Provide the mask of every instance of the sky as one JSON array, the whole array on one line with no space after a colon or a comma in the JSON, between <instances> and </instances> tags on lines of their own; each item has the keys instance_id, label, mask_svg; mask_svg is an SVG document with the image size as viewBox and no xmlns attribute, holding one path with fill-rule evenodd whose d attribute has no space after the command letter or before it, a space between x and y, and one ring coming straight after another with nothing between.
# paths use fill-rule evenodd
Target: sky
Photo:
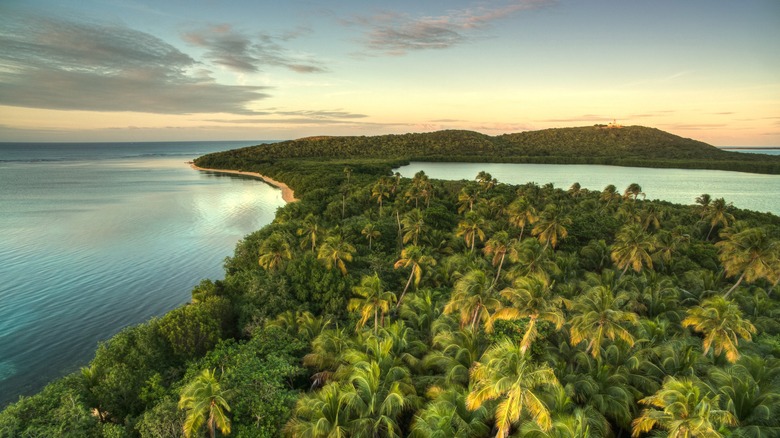
<instances>
[{"instance_id":1,"label":"sky","mask_svg":"<svg viewBox=\"0 0 780 438\"><path fill-rule=\"evenodd\" d=\"M284 0L0 0L0 142L35 142L245 140L282 140L317 135L367 135L465 129L492 135L541 129L609 123L649 126L719 146L780 146L780 0L428 0L381 2L373 0L324 1Z\"/></svg>"}]
</instances>

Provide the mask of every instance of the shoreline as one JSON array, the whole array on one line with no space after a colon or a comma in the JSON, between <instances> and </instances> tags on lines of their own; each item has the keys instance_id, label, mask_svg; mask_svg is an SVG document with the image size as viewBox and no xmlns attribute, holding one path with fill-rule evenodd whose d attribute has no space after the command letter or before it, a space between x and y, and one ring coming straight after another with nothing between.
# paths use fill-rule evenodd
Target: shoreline
<instances>
[{"instance_id":1,"label":"shoreline","mask_svg":"<svg viewBox=\"0 0 780 438\"><path fill-rule=\"evenodd\" d=\"M263 175L256 172L251 172L209 168L202 168L194 164L194 162L187 162L193 170L230 174L243 175L258 178L271 185L280 189L282 193L282 198L286 203L297 202L298 200L294 195L294 191L286 184Z\"/></svg>"}]
</instances>

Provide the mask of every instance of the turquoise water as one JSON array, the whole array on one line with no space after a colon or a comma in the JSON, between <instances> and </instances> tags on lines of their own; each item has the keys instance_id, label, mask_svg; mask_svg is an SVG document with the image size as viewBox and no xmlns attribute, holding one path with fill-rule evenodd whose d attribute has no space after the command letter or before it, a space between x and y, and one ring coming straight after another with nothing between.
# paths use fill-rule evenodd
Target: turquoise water
<instances>
[{"instance_id":1,"label":"turquoise water","mask_svg":"<svg viewBox=\"0 0 780 438\"><path fill-rule=\"evenodd\" d=\"M536 183L540 185L551 183L556 187L566 189L578 181L583 188L601 191L606 185L613 184L622 192L630 183L639 183L648 199L659 199L681 204L693 204L698 196L707 192L713 198L723 198L737 207L780 215L780 175L766 175L724 171L706 170L658 169L592 165L507 164L499 163L445 163L413 162L398 169L402 176L409 178L422 169L430 178L454 180L475 178L480 171L487 171L500 182L514 184ZM770 148L769 153L780 155L780 150ZM756 153L755 149L743 152Z\"/></svg>"},{"instance_id":2,"label":"turquoise water","mask_svg":"<svg viewBox=\"0 0 780 438\"><path fill-rule=\"evenodd\" d=\"M188 301L191 289L204 278L222 279L224 258L232 254L237 240L271 222L277 208L283 204L279 190L256 180L193 171L185 162L208 152L238 148L259 142L198 142L194 143L89 144L0 144L0 319L0 406L40 389L46 382L88 363L99 341L107 339L123 327L148 320Z\"/></svg>"}]
</instances>

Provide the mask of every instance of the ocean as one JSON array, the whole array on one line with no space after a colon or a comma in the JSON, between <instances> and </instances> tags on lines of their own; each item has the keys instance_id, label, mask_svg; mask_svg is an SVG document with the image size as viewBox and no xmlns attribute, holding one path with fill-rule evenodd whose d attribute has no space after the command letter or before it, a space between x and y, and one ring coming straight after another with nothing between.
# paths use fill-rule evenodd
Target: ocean
<instances>
[{"instance_id":1,"label":"ocean","mask_svg":"<svg viewBox=\"0 0 780 438\"><path fill-rule=\"evenodd\" d=\"M0 144L0 379L0 408L23 395L35 393L51 380L84 366L94 355L97 344L127 326L140 323L189 301L191 289L204 279L223 279L223 262L241 238L271 222L278 207L284 205L280 190L257 180L195 171L186 162L206 153L252 145L260 141L205 142L28 144Z\"/></svg>"}]
</instances>

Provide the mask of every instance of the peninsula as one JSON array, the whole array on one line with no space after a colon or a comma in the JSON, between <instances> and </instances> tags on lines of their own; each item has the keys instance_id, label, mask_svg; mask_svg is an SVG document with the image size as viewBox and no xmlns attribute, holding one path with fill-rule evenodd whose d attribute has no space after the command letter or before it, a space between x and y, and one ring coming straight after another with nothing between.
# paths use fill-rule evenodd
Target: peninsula
<instances>
[{"instance_id":1,"label":"peninsula","mask_svg":"<svg viewBox=\"0 0 780 438\"><path fill-rule=\"evenodd\" d=\"M372 137L319 137L251 147L196 158L199 170L235 172L291 185L301 200L280 207L273 222L243 238L224 262L224 279L203 281L191 291L191 302L138 326L128 327L99 346L89 365L0 411L0 436L95 436L164 437L213 435L287 437L367 436L473 436L648 437L664 435L675 428L706 436L776 436L780 428L780 216L741 209L703 193L692 206L644 199L639 184L601 189L507 184L482 171L469 180L441 181L420 172L407 179L390 169L410 159L496 161L529 160L604 160L604 164L636 162L663 166L677 163L747 170L749 164L766 171L778 170L776 159L723 152L710 146L647 128L587 127L490 137L463 131Z\"/></svg>"}]
</instances>

